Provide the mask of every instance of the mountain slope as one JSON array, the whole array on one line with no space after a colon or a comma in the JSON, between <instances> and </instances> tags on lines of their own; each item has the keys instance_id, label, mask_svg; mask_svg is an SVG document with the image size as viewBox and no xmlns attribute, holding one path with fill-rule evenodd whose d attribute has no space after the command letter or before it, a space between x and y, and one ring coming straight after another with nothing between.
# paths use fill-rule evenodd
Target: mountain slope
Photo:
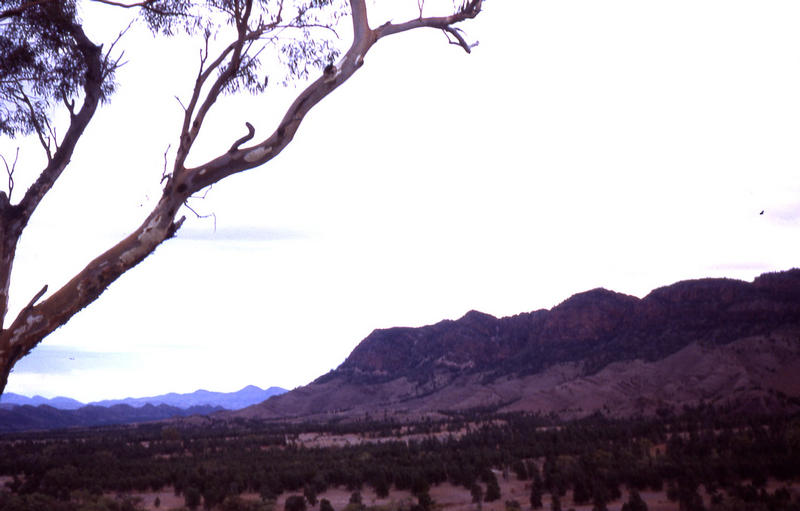
<instances>
[{"instance_id":1,"label":"mountain slope","mask_svg":"<svg viewBox=\"0 0 800 511\"><path fill-rule=\"evenodd\" d=\"M500 319L473 310L457 321L449 320L425 327L376 330L362 341L340 367L308 385L232 415L251 417L298 417L387 412L419 414L489 405L504 410L535 410L577 417L600 410L618 414L653 413L659 408L707 401L759 407L797 406L800 384L800 270L762 275L750 283L728 279L704 279L681 282L654 290L642 299L600 289L577 294L555 307Z\"/></svg>"}]
</instances>

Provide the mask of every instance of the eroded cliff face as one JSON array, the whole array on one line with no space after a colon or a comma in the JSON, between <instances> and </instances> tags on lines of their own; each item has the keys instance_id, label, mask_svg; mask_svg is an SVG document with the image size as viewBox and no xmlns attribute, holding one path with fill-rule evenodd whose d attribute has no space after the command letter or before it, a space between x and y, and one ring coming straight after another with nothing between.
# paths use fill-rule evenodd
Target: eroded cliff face
<instances>
[{"instance_id":1,"label":"eroded cliff face","mask_svg":"<svg viewBox=\"0 0 800 511\"><path fill-rule=\"evenodd\" d=\"M654 290L642 299L602 289L577 294L552 309L498 318L472 310L461 318L419 328L395 328L376 330L361 342L340 367L306 387L253 408L248 413L272 416L317 414L333 411L404 410L418 412L486 406L545 411L576 415L610 407L626 413L645 413L662 405L696 401L730 401L736 393L741 400L777 407L776 402L800 395L800 384L793 383L800 367L800 269L760 276L752 283L726 279L705 279L681 282Z\"/></svg>"}]
</instances>

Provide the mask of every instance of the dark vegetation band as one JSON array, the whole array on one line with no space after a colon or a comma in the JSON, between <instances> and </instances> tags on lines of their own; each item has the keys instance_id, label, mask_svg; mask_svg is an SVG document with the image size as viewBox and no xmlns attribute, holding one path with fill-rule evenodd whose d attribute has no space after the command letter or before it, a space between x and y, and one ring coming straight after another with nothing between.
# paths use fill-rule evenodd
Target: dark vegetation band
<instances>
[{"instance_id":1,"label":"dark vegetation band","mask_svg":"<svg viewBox=\"0 0 800 511\"><path fill-rule=\"evenodd\" d=\"M549 495L550 507L556 511L569 490L576 505L591 504L596 511L607 510L607 503L627 497L626 511L642 511L639 491L662 491L684 511L706 510L700 491L710 495L711 510L748 509L763 511L798 510L800 505L789 489L800 476L800 416L748 416L700 406L676 414L666 411L650 419L611 419L598 415L567 423L535 414L490 414L478 412L451 415L448 419L411 424L367 418L355 422L316 424L270 423L241 419L192 425L191 421L112 428L8 435L0 438L0 474L11 480L0 494L0 509L31 510L47 502L47 509L83 510L75 496L82 492L84 503L94 494L96 506L103 495L173 489L191 507L202 503L209 510L237 501L245 509L271 509L278 495L289 493L303 494L299 499L314 505L318 495L333 487L348 489L363 510L358 491L370 486L380 498L393 491L410 490L417 500L414 511L425 511L435 506L428 492L431 487L447 482L469 489L475 502L501 500L497 477L525 479L529 502L506 501L506 506L533 509L543 508L542 497ZM357 435L362 441L356 445L332 447L305 446L301 440L309 434ZM261 501L244 501L239 496L244 493L257 493ZM301 506L297 498L286 498L286 510L291 506Z\"/></svg>"}]
</instances>

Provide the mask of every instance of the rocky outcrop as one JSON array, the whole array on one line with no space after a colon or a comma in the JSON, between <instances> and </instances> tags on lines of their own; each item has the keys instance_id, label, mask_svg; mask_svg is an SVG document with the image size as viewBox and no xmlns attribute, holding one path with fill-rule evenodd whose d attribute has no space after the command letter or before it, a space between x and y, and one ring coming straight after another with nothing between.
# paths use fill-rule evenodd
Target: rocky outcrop
<instances>
[{"instance_id":1,"label":"rocky outcrop","mask_svg":"<svg viewBox=\"0 0 800 511\"><path fill-rule=\"evenodd\" d=\"M361 342L341 366L307 386L243 411L241 415L270 417L322 415L329 413L363 413L384 410L414 414L481 406L582 415L602 409L626 414L654 412L658 407L703 402L744 402L764 407L793 406L800 389L800 269L762 275L751 283L728 279L704 279L681 282L654 290L642 299L602 289L579 293L553 308L499 319L473 310L461 318L419 328L395 328L376 330Z\"/></svg>"}]
</instances>

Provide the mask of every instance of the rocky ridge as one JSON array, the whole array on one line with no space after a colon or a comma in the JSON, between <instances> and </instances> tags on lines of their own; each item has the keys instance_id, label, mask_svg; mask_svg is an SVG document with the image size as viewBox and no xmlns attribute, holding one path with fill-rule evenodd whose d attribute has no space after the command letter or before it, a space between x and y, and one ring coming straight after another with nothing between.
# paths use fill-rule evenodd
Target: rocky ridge
<instances>
[{"instance_id":1,"label":"rocky ridge","mask_svg":"<svg viewBox=\"0 0 800 511\"><path fill-rule=\"evenodd\" d=\"M755 410L798 406L800 394L800 268L784 272L763 274L751 283L729 279L705 279L685 281L654 290L642 299L602 289L577 294L550 310L539 310L500 319L473 310L458 320L448 320L420 328L393 328L377 330L363 340L340 367L301 388L233 414L239 416L264 418L323 417L371 413L420 414L482 407L545 412L572 418L600 411L617 415L648 414L664 407L678 407L703 402L733 404Z\"/></svg>"}]
</instances>

